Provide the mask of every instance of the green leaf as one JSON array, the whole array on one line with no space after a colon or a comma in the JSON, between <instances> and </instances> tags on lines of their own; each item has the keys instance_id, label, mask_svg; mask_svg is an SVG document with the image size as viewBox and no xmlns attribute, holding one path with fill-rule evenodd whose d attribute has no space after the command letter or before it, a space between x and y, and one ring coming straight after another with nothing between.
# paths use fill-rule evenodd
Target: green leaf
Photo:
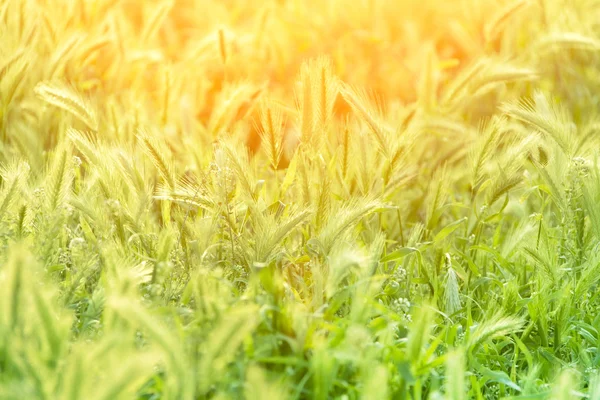
<instances>
[{"instance_id":1,"label":"green leaf","mask_svg":"<svg viewBox=\"0 0 600 400\"><path fill-rule=\"evenodd\" d=\"M463 223L467 221L466 217L463 218L458 220L451 223L445 227L435 235L434 240L434 242L438 242L442 241L448 236L461 226Z\"/></svg>"},{"instance_id":2,"label":"green leaf","mask_svg":"<svg viewBox=\"0 0 600 400\"><path fill-rule=\"evenodd\" d=\"M399 260L408 255L418 251L418 249L411 247L402 247L390 253L383 257L380 261L383 263L395 261Z\"/></svg>"}]
</instances>

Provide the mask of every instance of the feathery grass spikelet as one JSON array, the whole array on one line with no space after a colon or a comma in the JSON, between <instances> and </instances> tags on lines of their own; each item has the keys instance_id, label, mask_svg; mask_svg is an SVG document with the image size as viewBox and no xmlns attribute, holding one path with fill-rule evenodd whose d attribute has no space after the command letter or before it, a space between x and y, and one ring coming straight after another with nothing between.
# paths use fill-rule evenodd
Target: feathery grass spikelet
<instances>
[{"instance_id":1,"label":"feathery grass spikelet","mask_svg":"<svg viewBox=\"0 0 600 400\"><path fill-rule=\"evenodd\" d=\"M503 7L491 18L484 28L484 36L488 42L495 40L500 35L502 30L509 20L532 3L530 0L516 0Z\"/></svg>"},{"instance_id":2,"label":"feathery grass spikelet","mask_svg":"<svg viewBox=\"0 0 600 400\"><path fill-rule=\"evenodd\" d=\"M466 392L467 394L467 386L465 381L466 363L466 357L463 349L455 349L449 353L445 363L446 369L446 379L445 398L448 400L463 400L467 399Z\"/></svg>"},{"instance_id":3,"label":"feathery grass spikelet","mask_svg":"<svg viewBox=\"0 0 600 400\"><path fill-rule=\"evenodd\" d=\"M340 88L340 92L343 98L351 107L361 120L362 120L369 126L370 130L374 136L381 152L387 156L389 153L389 145L385 129L377 119L376 115L369 109L369 102L366 94L344 83Z\"/></svg>"},{"instance_id":4,"label":"feathery grass spikelet","mask_svg":"<svg viewBox=\"0 0 600 400\"><path fill-rule=\"evenodd\" d=\"M140 42L147 45L150 41L156 34L163 24L169 13L176 3L172 0L164 0L156 6L154 11L148 19L145 25L143 30L140 35Z\"/></svg>"},{"instance_id":5,"label":"feathery grass spikelet","mask_svg":"<svg viewBox=\"0 0 600 400\"><path fill-rule=\"evenodd\" d=\"M69 195L73 178L73 170L69 164L71 160L70 151L67 149L63 148L57 150L56 156L49 168L46 179L45 185L46 193L45 192L47 206L50 211L55 211L65 203Z\"/></svg>"},{"instance_id":6,"label":"feathery grass spikelet","mask_svg":"<svg viewBox=\"0 0 600 400\"><path fill-rule=\"evenodd\" d=\"M171 164L166 159L164 154L166 151L161 148L156 140L152 139L148 134L142 131L139 131L137 137L143 146L143 149L154 165L157 169L161 177L171 190L175 190L175 180Z\"/></svg>"},{"instance_id":7,"label":"feathery grass spikelet","mask_svg":"<svg viewBox=\"0 0 600 400\"><path fill-rule=\"evenodd\" d=\"M91 107L78 95L70 89L65 86L42 82L34 88L36 94L43 100L52 105L62 109L68 112L86 125L90 129L97 132L98 126L97 117Z\"/></svg>"},{"instance_id":8,"label":"feathery grass spikelet","mask_svg":"<svg viewBox=\"0 0 600 400\"><path fill-rule=\"evenodd\" d=\"M538 91L534 93L533 100L528 100L524 101L520 104L506 104L501 108L507 115L535 128L556 142L556 143L567 156L571 156L573 146L576 142L574 139L576 128L566 111L563 107L555 103L551 103L542 92Z\"/></svg>"},{"instance_id":9,"label":"feathery grass spikelet","mask_svg":"<svg viewBox=\"0 0 600 400\"><path fill-rule=\"evenodd\" d=\"M444 290L444 301L445 311L448 316L452 315L461 309L460 291L457 277L456 273L452 267L451 262L451 257L447 252L445 255L445 262L447 270L446 280Z\"/></svg>"},{"instance_id":10,"label":"feathery grass spikelet","mask_svg":"<svg viewBox=\"0 0 600 400\"><path fill-rule=\"evenodd\" d=\"M515 316L506 316L499 313L496 313L479 324L469 337L466 344L468 349L472 352L474 350L486 340L501 336L505 336L520 331L524 323L522 318Z\"/></svg>"},{"instance_id":11,"label":"feathery grass spikelet","mask_svg":"<svg viewBox=\"0 0 600 400\"><path fill-rule=\"evenodd\" d=\"M283 112L275 105L262 102L260 110L260 123L261 127L260 131L261 143L267 155L270 165L273 170L277 170L281 160L283 150L284 138L283 126L284 120Z\"/></svg>"}]
</instances>

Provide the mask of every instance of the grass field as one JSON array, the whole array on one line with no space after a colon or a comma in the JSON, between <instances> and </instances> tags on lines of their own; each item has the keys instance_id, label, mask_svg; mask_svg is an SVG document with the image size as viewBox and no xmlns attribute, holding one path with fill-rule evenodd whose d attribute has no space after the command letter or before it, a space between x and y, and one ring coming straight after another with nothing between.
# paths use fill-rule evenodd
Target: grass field
<instances>
[{"instance_id":1,"label":"grass field","mask_svg":"<svg viewBox=\"0 0 600 400\"><path fill-rule=\"evenodd\" d=\"M0 0L0 399L92 400L291 399L600 399L600 24L600 2L595 0Z\"/></svg>"}]
</instances>

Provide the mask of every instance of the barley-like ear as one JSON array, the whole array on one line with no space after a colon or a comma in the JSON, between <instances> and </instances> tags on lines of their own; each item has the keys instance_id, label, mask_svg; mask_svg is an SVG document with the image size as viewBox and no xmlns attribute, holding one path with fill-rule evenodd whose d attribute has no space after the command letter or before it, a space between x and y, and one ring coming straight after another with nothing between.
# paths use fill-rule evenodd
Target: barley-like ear
<instances>
[{"instance_id":1,"label":"barley-like ear","mask_svg":"<svg viewBox=\"0 0 600 400\"><path fill-rule=\"evenodd\" d=\"M573 298L575 299L579 299L591 290L592 290L593 285L597 283L600 278L600 260L594 258L588 262L582 274L578 280L575 288Z\"/></svg>"},{"instance_id":2,"label":"barley-like ear","mask_svg":"<svg viewBox=\"0 0 600 400\"><path fill-rule=\"evenodd\" d=\"M447 400L467 400L467 386L465 381L466 359L464 349L457 349L450 352L447 356L445 366L446 364L446 376L445 383L446 381L445 398Z\"/></svg>"},{"instance_id":3,"label":"barley-like ear","mask_svg":"<svg viewBox=\"0 0 600 400\"><path fill-rule=\"evenodd\" d=\"M166 0L159 4L155 9L146 23L142 32L140 36L140 40L142 44L148 45L151 39L155 36L157 32L163 24L169 13L173 7L175 3L173 0Z\"/></svg>"},{"instance_id":4,"label":"barley-like ear","mask_svg":"<svg viewBox=\"0 0 600 400\"><path fill-rule=\"evenodd\" d=\"M442 96L442 104L457 103L461 102L456 98L460 96L463 97L463 92L468 89L471 82L480 74L485 70L487 64L485 59L477 59L461 71L458 74L447 86L447 88Z\"/></svg>"},{"instance_id":5,"label":"barley-like ear","mask_svg":"<svg viewBox=\"0 0 600 400\"><path fill-rule=\"evenodd\" d=\"M365 93L353 88L347 84L343 84L340 88L340 92L343 98L351 107L361 120L368 125L378 145L380 150L385 156L389 156L389 145L386 130L374 112L370 110L368 97Z\"/></svg>"},{"instance_id":6,"label":"barley-like ear","mask_svg":"<svg viewBox=\"0 0 600 400\"><path fill-rule=\"evenodd\" d=\"M339 208L336 213L332 213L326 224L319 235L319 240L323 247L326 253L330 251L336 242L342 238L344 234L357 225L361 219L369 215L382 207L381 203L375 200L367 199L357 199L349 202L345 205Z\"/></svg>"},{"instance_id":7,"label":"barley-like ear","mask_svg":"<svg viewBox=\"0 0 600 400\"><path fill-rule=\"evenodd\" d=\"M479 76L472 81L469 86L469 90L473 95L477 96L488 92L490 87L495 87L496 84L513 82L518 81L531 81L537 79L539 75L534 69L510 64L512 63L490 61L484 73Z\"/></svg>"},{"instance_id":8,"label":"barley-like ear","mask_svg":"<svg viewBox=\"0 0 600 400\"><path fill-rule=\"evenodd\" d=\"M517 0L505 6L496 13L484 27L484 34L486 41L490 42L496 39L496 38L501 32L503 28L510 19L531 4L533 3L528 0Z\"/></svg>"},{"instance_id":9,"label":"barley-like ear","mask_svg":"<svg viewBox=\"0 0 600 400\"><path fill-rule=\"evenodd\" d=\"M215 138L226 132L235 122L243 119L250 111L265 87L258 87L249 83L239 83L225 87L222 92L221 96L221 100L216 108L211 115L208 128Z\"/></svg>"},{"instance_id":10,"label":"barley-like ear","mask_svg":"<svg viewBox=\"0 0 600 400\"><path fill-rule=\"evenodd\" d=\"M100 162L98 148L93 135L88 132L83 132L75 129L69 128L67 131L67 135L68 137L75 147L83 156L87 161L87 162L96 167L102 167L104 163Z\"/></svg>"},{"instance_id":11,"label":"barley-like ear","mask_svg":"<svg viewBox=\"0 0 600 400\"><path fill-rule=\"evenodd\" d=\"M26 81L27 73L31 61L26 58L19 58L4 69L4 76L0 81L2 92L3 92L2 101L3 107L6 107L13 102L19 93L19 89L22 88Z\"/></svg>"},{"instance_id":12,"label":"barley-like ear","mask_svg":"<svg viewBox=\"0 0 600 400\"><path fill-rule=\"evenodd\" d=\"M543 37L538 41L537 46L538 51L563 51L571 49L574 50L583 50L596 51L600 50L600 41L594 38L575 32L558 32L556 33L552 33Z\"/></svg>"},{"instance_id":13,"label":"barley-like ear","mask_svg":"<svg viewBox=\"0 0 600 400\"><path fill-rule=\"evenodd\" d=\"M346 178L348 174L348 170L350 153L350 130L348 125L348 121L346 121L343 131L342 138L342 145L341 143L342 151L342 178Z\"/></svg>"},{"instance_id":14,"label":"barley-like ear","mask_svg":"<svg viewBox=\"0 0 600 400\"><path fill-rule=\"evenodd\" d=\"M3 60L2 64L0 64L0 82L3 80L7 72L8 71L21 60L26 53L25 52L22 48L14 52L7 60Z\"/></svg>"},{"instance_id":15,"label":"barley-like ear","mask_svg":"<svg viewBox=\"0 0 600 400\"><path fill-rule=\"evenodd\" d=\"M427 229L432 229L438 221L440 215L439 214L441 208L447 200L449 193L448 189L449 187L449 183L447 177L447 170L445 166L436 171L434 176L430 182L430 186L427 198L428 204L426 218L426 225Z\"/></svg>"},{"instance_id":16,"label":"barley-like ear","mask_svg":"<svg viewBox=\"0 0 600 400\"><path fill-rule=\"evenodd\" d=\"M322 171L323 176L321 180L321 186L317 206L315 218L316 229L320 230L323 225L327 220L330 214L331 204L331 183L326 171Z\"/></svg>"},{"instance_id":17,"label":"barley-like ear","mask_svg":"<svg viewBox=\"0 0 600 400\"><path fill-rule=\"evenodd\" d=\"M222 62L224 66L227 62L227 58L228 58L226 41L224 31L223 29L219 29L218 31L219 49Z\"/></svg>"},{"instance_id":18,"label":"barley-like ear","mask_svg":"<svg viewBox=\"0 0 600 400\"><path fill-rule=\"evenodd\" d=\"M523 319L516 316L503 316L499 312L478 325L477 327L469 337L467 343L467 348L471 351L475 350L480 345L487 340L495 337L504 336L517 332L522 328L524 322Z\"/></svg>"},{"instance_id":19,"label":"barley-like ear","mask_svg":"<svg viewBox=\"0 0 600 400\"><path fill-rule=\"evenodd\" d=\"M57 150L53 161L48 172L45 183L46 187L46 200L49 210L54 211L64 204L70 192L73 178L73 170L70 165L71 161L71 152L63 148Z\"/></svg>"},{"instance_id":20,"label":"barley-like ear","mask_svg":"<svg viewBox=\"0 0 600 400\"><path fill-rule=\"evenodd\" d=\"M62 85L51 84L46 82L41 82L34 88L35 92L40 98L48 103L68 112L86 125L90 129L94 131L98 130L98 124L96 116L91 106L84 101L81 97L72 90Z\"/></svg>"},{"instance_id":21,"label":"barley-like ear","mask_svg":"<svg viewBox=\"0 0 600 400\"><path fill-rule=\"evenodd\" d=\"M84 39L84 35L80 33L74 33L69 36L53 54L48 64L48 68L47 79L53 80L62 77L68 61L72 58L73 54Z\"/></svg>"},{"instance_id":22,"label":"barley-like ear","mask_svg":"<svg viewBox=\"0 0 600 400\"><path fill-rule=\"evenodd\" d=\"M481 125L479 138L478 143L472 147L470 154L471 163L472 167L471 171L471 187L474 195L476 195L480 187L483 183L486 177L484 168L487 164L499 141L502 127L507 120L500 118L495 118L491 121Z\"/></svg>"},{"instance_id":23,"label":"barley-like ear","mask_svg":"<svg viewBox=\"0 0 600 400\"><path fill-rule=\"evenodd\" d=\"M114 296L107 301L107 307L113 313L132 324L150 337L149 338L161 351L163 358L169 369L173 371L173 376L171 379L175 381L177 385L176 398L190 398L191 383L188 367L188 363L183 349L180 342L176 338L168 329L153 318L145 308L120 295L120 297ZM107 388L99 398L103 400L107 400L111 398L111 391ZM128 382L124 381L118 381L120 385L128 386Z\"/></svg>"},{"instance_id":24,"label":"barley-like ear","mask_svg":"<svg viewBox=\"0 0 600 400\"><path fill-rule=\"evenodd\" d=\"M314 105L316 113L315 124L315 129L317 134L324 135L327 131L333 116L333 107L337 93L337 82L334 78L332 63L330 58L320 57L309 64L310 72L310 79L313 85L312 92L314 97L312 102Z\"/></svg>"},{"instance_id":25,"label":"barley-like ear","mask_svg":"<svg viewBox=\"0 0 600 400\"><path fill-rule=\"evenodd\" d=\"M445 254L446 259L447 273L446 284L444 290L444 301L445 311L448 316L452 315L461 309L460 290L458 282L457 275L451 265L451 259L449 254Z\"/></svg>"},{"instance_id":26,"label":"barley-like ear","mask_svg":"<svg viewBox=\"0 0 600 400\"><path fill-rule=\"evenodd\" d=\"M171 190L175 190L175 180L171 164L166 159L164 155L165 150L163 150L161 146L146 133L142 131L139 131L137 137L142 144L145 152L157 169L162 178L168 185Z\"/></svg>"},{"instance_id":27,"label":"barley-like ear","mask_svg":"<svg viewBox=\"0 0 600 400\"><path fill-rule=\"evenodd\" d=\"M191 181L189 178L183 177L177 181L175 189L174 191L168 186L159 186L156 191L154 197L155 199L171 201L178 203L186 204L203 208L209 210L214 209L215 204L206 185L201 183Z\"/></svg>"},{"instance_id":28,"label":"barley-like ear","mask_svg":"<svg viewBox=\"0 0 600 400\"><path fill-rule=\"evenodd\" d=\"M77 57L82 65L87 65L92 62L93 62L95 53L112 42L112 38L108 35L103 35L78 49Z\"/></svg>"},{"instance_id":29,"label":"barley-like ear","mask_svg":"<svg viewBox=\"0 0 600 400\"><path fill-rule=\"evenodd\" d=\"M277 170L279 166L282 154L284 137L283 132L283 124L284 120L283 113L279 108L274 105L263 102L261 106L260 119L261 128L260 130L261 144L265 150L271 167L273 170Z\"/></svg>"},{"instance_id":30,"label":"barley-like ear","mask_svg":"<svg viewBox=\"0 0 600 400\"><path fill-rule=\"evenodd\" d=\"M248 199L256 202L256 194L254 190L254 184L255 182L250 169L250 163L248 156L247 148L245 146L241 149L231 143L225 143L220 143L220 148L227 157L229 164L232 168Z\"/></svg>"},{"instance_id":31,"label":"barley-like ear","mask_svg":"<svg viewBox=\"0 0 600 400\"><path fill-rule=\"evenodd\" d=\"M3 181L2 188L0 191L0 222L17 198L24 182L27 178L29 171L29 165L23 162L14 166L3 168L0 172Z\"/></svg>"},{"instance_id":32,"label":"barley-like ear","mask_svg":"<svg viewBox=\"0 0 600 400\"><path fill-rule=\"evenodd\" d=\"M473 104L473 100L495 88L498 84L519 81L529 81L537 79L539 75L534 69L526 67L515 65L509 62L487 58L479 58L463 71L450 83L442 96L442 102L449 111L453 111L465 108L469 105Z\"/></svg>"},{"instance_id":33,"label":"barley-like ear","mask_svg":"<svg viewBox=\"0 0 600 400\"><path fill-rule=\"evenodd\" d=\"M486 195L486 203L488 206L493 204L520 184L522 181L521 165L517 163L510 163L505 168L500 168L489 190Z\"/></svg>"},{"instance_id":34,"label":"barley-like ear","mask_svg":"<svg viewBox=\"0 0 600 400\"><path fill-rule=\"evenodd\" d=\"M555 103L550 103L546 96L539 91L534 94L533 100L524 101L520 104L506 104L501 108L507 115L520 121L538 130L553 140L568 157L572 157L572 150L576 141L576 126L572 121L565 108Z\"/></svg>"},{"instance_id":35,"label":"barley-like ear","mask_svg":"<svg viewBox=\"0 0 600 400\"><path fill-rule=\"evenodd\" d=\"M311 213L308 209L292 212L285 220L276 222L268 220L264 221L264 225L257 230L254 248L254 261L259 262L269 263L276 254L277 251L283 243L284 239L293 232L293 230L307 219Z\"/></svg>"}]
</instances>

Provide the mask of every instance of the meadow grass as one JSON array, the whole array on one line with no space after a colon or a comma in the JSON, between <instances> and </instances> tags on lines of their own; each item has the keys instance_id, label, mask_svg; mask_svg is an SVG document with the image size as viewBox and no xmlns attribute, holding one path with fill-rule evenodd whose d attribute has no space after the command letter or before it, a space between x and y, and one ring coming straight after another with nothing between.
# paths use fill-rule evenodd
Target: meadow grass
<instances>
[{"instance_id":1,"label":"meadow grass","mask_svg":"<svg viewBox=\"0 0 600 400\"><path fill-rule=\"evenodd\" d=\"M1 0L0 13L0 399L347 399L600 399L600 214L599 115L600 95L600 3L593 0L458 0L454 3L435 0L160 0Z\"/></svg>"}]
</instances>

